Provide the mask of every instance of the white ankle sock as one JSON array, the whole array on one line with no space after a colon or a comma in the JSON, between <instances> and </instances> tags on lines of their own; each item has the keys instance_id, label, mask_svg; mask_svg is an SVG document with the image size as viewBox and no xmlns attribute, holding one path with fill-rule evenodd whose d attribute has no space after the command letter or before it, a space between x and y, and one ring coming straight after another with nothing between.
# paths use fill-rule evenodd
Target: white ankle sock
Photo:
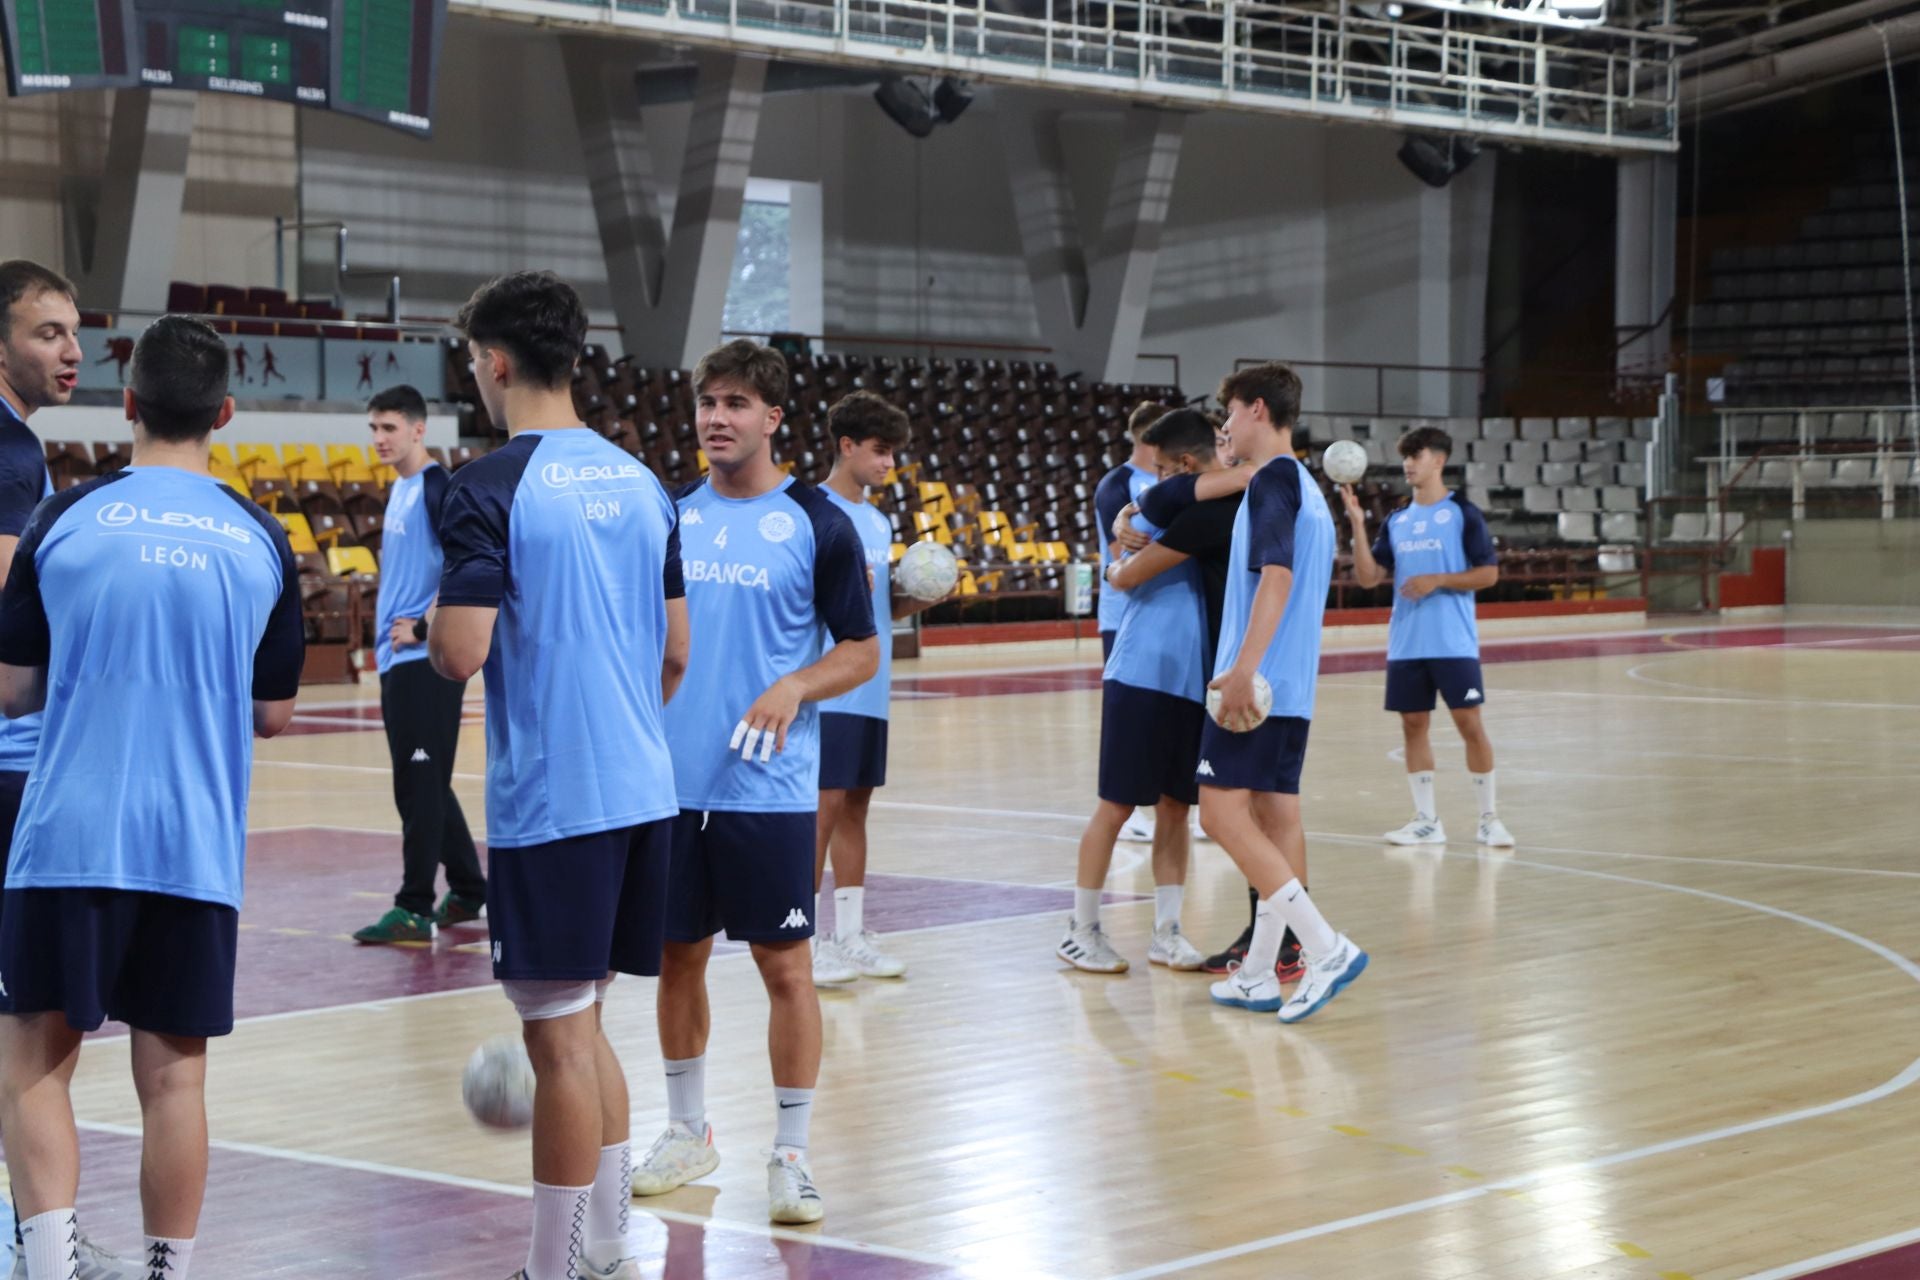
<instances>
[{"instance_id":1,"label":"white ankle sock","mask_svg":"<svg viewBox=\"0 0 1920 1280\"><path fill-rule=\"evenodd\" d=\"M704 1054L696 1057L682 1060L663 1060L668 1096L668 1118L670 1122L682 1124L698 1133L705 1133L704 1091Z\"/></svg>"},{"instance_id":2,"label":"white ankle sock","mask_svg":"<svg viewBox=\"0 0 1920 1280\"><path fill-rule=\"evenodd\" d=\"M1155 929L1159 930L1169 925L1177 926L1180 922L1183 903L1184 885L1155 885Z\"/></svg>"},{"instance_id":3,"label":"white ankle sock","mask_svg":"<svg viewBox=\"0 0 1920 1280\"><path fill-rule=\"evenodd\" d=\"M144 1259L140 1264L149 1272L143 1280L186 1280L195 1240L159 1237L150 1234L145 1236Z\"/></svg>"},{"instance_id":4,"label":"white ankle sock","mask_svg":"<svg viewBox=\"0 0 1920 1280\"><path fill-rule=\"evenodd\" d=\"M1470 774L1479 801L1481 818L1492 817L1497 813L1495 791L1495 774L1490 769L1487 773Z\"/></svg>"},{"instance_id":5,"label":"white ankle sock","mask_svg":"<svg viewBox=\"0 0 1920 1280\"><path fill-rule=\"evenodd\" d=\"M809 1126L815 1091L811 1089L784 1088L776 1086L777 1126L774 1146L805 1150L808 1144Z\"/></svg>"},{"instance_id":6,"label":"white ankle sock","mask_svg":"<svg viewBox=\"0 0 1920 1280\"><path fill-rule=\"evenodd\" d=\"M1076 887L1074 891L1074 920L1076 925L1083 927L1098 925L1100 921L1100 909L1103 889L1087 889Z\"/></svg>"},{"instance_id":7,"label":"white ankle sock","mask_svg":"<svg viewBox=\"0 0 1920 1280\"><path fill-rule=\"evenodd\" d=\"M1326 955L1337 945L1337 935L1321 914L1303 885L1296 879L1288 882L1269 900L1276 914L1300 941L1303 952L1310 959Z\"/></svg>"},{"instance_id":8,"label":"white ankle sock","mask_svg":"<svg viewBox=\"0 0 1920 1280\"><path fill-rule=\"evenodd\" d=\"M1428 820L1437 820L1437 812L1434 793L1435 775L1431 770L1422 772L1408 772L1407 778L1414 802L1417 817Z\"/></svg>"},{"instance_id":9,"label":"white ankle sock","mask_svg":"<svg viewBox=\"0 0 1920 1280\"><path fill-rule=\"evenodd\" d=\"M1256 906L1253 932L1242 968L1253 975L1270 974L1274 971L1285 927L1274 908L1274 899L1260 901Z\"/></svg>"},{"instance_id":10,"label":"white ankle sock","mask_svg":"<svg viewBox=\"0 0 1920 1280\"><path fill-rule=\"evenodd\" d=\"M588 1243L586 1256L601 1270L610 1269L626 1255L632 1172L631 1142L623 1141L602 1148L596 1178L588 1203L586 1239Z\"/></svg>"},{"instance_id":11,"label":"white ankle sock","mask_svg":"<svg viewBox=\"0 0 1920 1280\"><path fill-rule=\"evenodd\" d=\"M863 930L864 885L845 888L836 888L834 895L836 914L834 933L835 939L846 940L857 939Z\"/></svg>"},{"instance_id":12,"label":"white ankle sock","mask_svg":"<svg viewBox=\"0 0 1920 1280\"><path fill-rule=\"evenodd\" d=\"M24 1221L20 1225L28 1276L33 1280L75 1280L77 1273L77 1223L75 1209L68 1207L40 1214Z\"/></svg>"},{"instance_id":13,"label":"white ankle sock","mask_svg":"<svg viewBox=\"0 0 1920 1280\"><path fill-rule=\"evenodd\" d=\"M532 1237L526 1268L528 1280L574 1280L578 1270L576 1263L583 1253L587 1213L592 1187L553 1186L535 1181L534 1186L534 1211Z\"/></svg>"}]
</instances>

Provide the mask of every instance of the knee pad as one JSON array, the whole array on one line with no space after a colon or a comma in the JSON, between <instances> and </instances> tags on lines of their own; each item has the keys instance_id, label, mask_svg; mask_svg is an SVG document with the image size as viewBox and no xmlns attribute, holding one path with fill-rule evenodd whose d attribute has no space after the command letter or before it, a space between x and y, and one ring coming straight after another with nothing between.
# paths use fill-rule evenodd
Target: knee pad
<instances>
[{"instance_id":1,"label":"knee pad","mask_svg":"<svg viewBox=\"0 0 1920 1280\"><path fill-rule=\"evenodd\" d=\"M501 980L503 992L515 1007L521 1019L528 1022L566 1017L592 1007L599 998L599 984L591 980Z\"/></svg>"}]
</instances>

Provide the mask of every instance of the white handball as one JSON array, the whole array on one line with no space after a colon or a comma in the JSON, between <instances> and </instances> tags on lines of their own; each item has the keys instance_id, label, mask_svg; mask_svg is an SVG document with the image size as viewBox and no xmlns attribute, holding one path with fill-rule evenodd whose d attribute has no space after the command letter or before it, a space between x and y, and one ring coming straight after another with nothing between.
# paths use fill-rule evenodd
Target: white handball
<instances>
[{"instance_id":1,"label":"white handball","mask_svg":"<svg viewBox=\"0 0 1920 1280\"><path fill-rule=\"evenodd\" d=\"M462 1082L463 1101L475 1120L487 1127L499 1129L520 1129L532 1124L535 1078L527 1050L518 1038L503 1035L489 1039L476 1048L466 1064Z\"/></svg>"},{"instance_id":2,"label":"white handball","mask_svg":"<svg viewBox=\"0 0 1920 1280\"><path fill-rule=\"evenodd\" d=\"M1353 484L1363 478L1368 466L1368 454L1363 446L1351 440L1337 440L1327 446L1322 455L1322 471L1329 479L1338 484Z\"/></svg>"},{"instance_id":3,"label":"white handball","mask_svg":"<svg viewBox=\"0 0 1920 1280\"><path fill-rule=\"evenodd\" d=\"M1271 711L1273 698L1271 686L1264 676L1256 672L1253 677L1253 690L1257 709L1263 722ZM1206 703L1207 714L1218 725L1222 699L1221 690L1211 687L1207 692Z\"/></svg>"},{"instance_id":4,"label":"white handball","mask_svg":"<svg viewBox=\"0 0 1920 1280\"><path fill-rule=\"evenodd\" d=\"M932 539L910 545L893 568L893 580L908 596L921 601L938 601L951 594L959 578L959 567L957 558L950 548Z\"/></svg>"}]
</instances>

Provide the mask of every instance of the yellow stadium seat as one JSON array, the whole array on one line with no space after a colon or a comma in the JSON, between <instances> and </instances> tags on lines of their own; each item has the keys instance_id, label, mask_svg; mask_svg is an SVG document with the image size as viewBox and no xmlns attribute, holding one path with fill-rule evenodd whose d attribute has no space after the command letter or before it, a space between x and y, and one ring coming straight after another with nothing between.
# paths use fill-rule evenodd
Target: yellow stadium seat
<instances>
[{"instance_id":1,"label":"yellow stadium seat","mask_svg":"<svg viewBox=\"0 0 1920 1280\"><path fill-rule=\"evenodd\" d=\"M698 471L701 476L707 476L709 467L708 459L703 450L696 449L696 460Z\"/></svg>"},{"instance_id":2,"label":"yellow stadium seat","mask_svg":"<svg viewBox=\"0 0 1920 1280\"><path fill-rule=\"evenodd\" d=\"M955 593L962 596L971 596L979 594L980 589L974 574L970 571L963 571L960 576Z\"/></svg>"},{"instance_id":3,"label":"yellow stadium seat","mask_svg":"<svg viewBox=\"0 0 1920 1280\"><path fill-rule=\"evenodd\" d=\"M216 474L222 466L237 473L237 469L232 449L226 443L213 443L211 447L211 461Z\"/></svg>"},{"instance_id":4,"label":"yellow stadium seat","mask_svg":"<svg viewBox=\"0 0 1920 1280\"><path fill-rule=\"evenodd\" d=\"M918 486L923 509L935 515L944 516L952 513L954 506L949 486L943 482L923 482Z\"/></svg>"},{"instance_id":5,"label":"yellow stadium seat","mask_svg":"<svg viewBox=\"0 0 1920 1280\"><path fill-rule=\"evenodd\" d=\"M378 578L378 566L371 551L367 547L334 545L327 549L327 559L329 571L336 576L358 575L373 578Z\"/></svg>"},{"instance_id":6,"label":"yellow stadium seat","mask_svg":"<svg viewBox=\"0 0 1920 1280\"><path fill-rule=\"evenodd\" d=\"M287 534L291 550L296 554L318 553L319 548L313 536L310 526L304 514L296 513L275 513L275 517L280 523Z\"/></svg>"},{"instance_id":7,"label":"yellow stadium seat","mask_svg":"<svg viewBox=\"0 0 1920 1280\"><path fill-rule=\"evenodd\" d=\"M898 542L893 542L890 547L890 563L897 563L902 557L906 549L905 544Z\"/></svg>"},{"instance_id":8,"label":"yellow stadium seat","mask_svg":"<svg viewBox=\"0 0 1920 1280\"><path fill-rule=\"evenodd\" d=\"M1028 542L1015 542L1008 545L1009 560L1013 563L1027 563L1038 559L1039 545Z\"/></svg>"},{"instance_id":9,"label":"yellow stadium seat","mask_svg":"<svg viewBox=\"0 0 1920 1280\"><path fill-rule=\"evenodd\" d=\"M1063 563L1070 562L1072 558L1072 553L1068 544L1062 541L1055 541L1041 544L1042 549L1041 558L1045 561L1051 563Z\"/></svg>"},{"instance_id":10,"label":"yellow stadium seat","mask_svg":"<svg viewBox=\"0 0 1920 1280\"><path fill-rule=\"evenodd\" d=\"M212 473L217 479L226 484L242 495L251 498L250 490L244 479L235 471L224 471L218 468L213 468Z\"/></svg>"},{"instance_id":11,"label":"yellow stadium seat","mask_svg":"<svg viewBox=\"0 0 1920 1280\"><path fill-rule=\"evenodd\" d=\"M396 482L399 477L396 469L388 465L378 464L373 467L375 482L383 489L387 488Z\"/></svg>"},{"instance_id":12,"label":"yellow stadium seat","mask_svg":"<svg viewBox=\"0 0 1920 1280\"><path fill-rule=\"evenodd\" d=\"M307 480L326 480L329 476L327 459L320 445L310 443L281 445L281 457L287 477L295 483Z\"/></svg>"},{"instance_id":13,"label":"yellow stadium seat","mask_svg":"<svg viewBox=\"0 0 1920 1280\"><path fill-rule=\"evenodd\" d=\"M944 520L932 512L921 510L913 513L914 530L919 536L916 541L931 540L951 546L952 535Z\"/></svg>"},{"instance_id":14,"label":"yellow stadium seat","mask_svg":"<svg viewBox=\"0 0 1920 1280\"><path fill-rule=\"evenodd\" d=\"M241 475L249 481L265 479L287 479L287 474L272 446L265 444L238 444L236 448L236 466Z\"/></svg>"},{"instance_id":15,"label":"yellow stadium seat","mask_svg":"<svg viewBox=\"0 0 1920 1280\"><path fill-rule=\"evenodd\" d=\"M1011 545L1014 540L1010 523L1005 513L997 510L990 510L979 513L978 524L983 540L989 545L1002 547Z\"/></svg>"},{"instance_id":16,"label":"yellow stadium seat","mask_svg":"<svg viewBox=\"0 0 1920 1280\"><path fill-rule=\"evenodd\" d=\"M326 467L336 484L360 483L369 484L374 483L374 476L365 452L357 446L331 444L326 447Z\"/></svg>"}]
</instances>

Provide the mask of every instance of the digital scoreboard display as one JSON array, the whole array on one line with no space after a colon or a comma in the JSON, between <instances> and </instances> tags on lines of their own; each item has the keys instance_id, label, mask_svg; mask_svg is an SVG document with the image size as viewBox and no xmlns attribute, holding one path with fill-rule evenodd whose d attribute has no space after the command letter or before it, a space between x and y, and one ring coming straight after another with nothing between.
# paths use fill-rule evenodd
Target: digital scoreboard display
<instances>
[{"instance_id":1,"label":"digital scoreboard display","mask_svg":"<svg viewBox=\"0 0 1920 1280\"><path fill-rule=\"evenodd\" d=\"M434 89L447 0L2 0L9 93L16 95L80 89L155 87L216 91L281 100L337 110L424 136L430 133Z\"/></svg>"}]
</instances>

